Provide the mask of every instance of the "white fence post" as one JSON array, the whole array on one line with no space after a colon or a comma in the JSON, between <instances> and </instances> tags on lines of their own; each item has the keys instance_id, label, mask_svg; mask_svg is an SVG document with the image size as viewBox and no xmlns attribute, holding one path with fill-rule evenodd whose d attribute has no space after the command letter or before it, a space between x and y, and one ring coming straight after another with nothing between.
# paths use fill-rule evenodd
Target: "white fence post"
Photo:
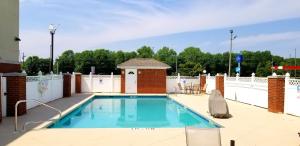
<instances>
[{"instance_id":1,"label":"white fence post","mask_svg":"<svg viewBox=\"0 0 300 146\"><path fill-rule=\"evenodd\" d=\"M181 81L180 77L180 73L178 73L177 82L178 83L180 83L180 79Z\"/></svg>"},{"instance_id":2,"label":"white fence post","mask_svg":"<svg viewBox=\"0 0 300 146\"><path fill-rule=\"evenodd\" d=\"M91 71L89 75L90 83L90 87L91 87L90 91L93 92L94 92L93 87L93 73Z\"/></svg>"},{"instance_id":3,"label":"white fence post","mask_svg":"<svg viewBox=\"0 0 300 146\"><path fill-rule=\"evenodd\" d=\"M236 80L238 83L239 79L239 73L237 73L236 76Z\"/></svg>"},{"instance_id":4,"label":"white fence post","mask_svg":"<svg viewBox=\"0 0 300 146\"><path fill-rule=\"evenodd\" d=\"M255 80L255 73L252 73L251 76L251 84L253 87Z\"/></svg>"},{"instance_id":5,"label":"white fence post","mask_svg":"<svg viewBox=\"0 0 300 146\"><path fill-rule=\"evenodd\" d=\"M285 78L285 93L287 93L287 89L289 89L287 87L289 86L290 74L288 73L286 73Z\"/></svg>"}]
</instances>

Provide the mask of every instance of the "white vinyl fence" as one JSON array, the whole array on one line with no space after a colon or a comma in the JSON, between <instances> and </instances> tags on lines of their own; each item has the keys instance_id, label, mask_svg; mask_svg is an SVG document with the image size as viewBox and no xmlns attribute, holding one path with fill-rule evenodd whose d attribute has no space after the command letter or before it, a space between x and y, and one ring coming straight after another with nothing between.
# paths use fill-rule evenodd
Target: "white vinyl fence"
<instances>
[{"instance_id":1,"label":"white vinyl fence","mask_svg":"<svg viewBox=\"0 0 300 146\"><path fill-rule=\"evenodd\" d=\"M120 75L116 75L110 74L112 75L82 75L81 84L82 93L83 92L98 92L109 93L111 92L116 93L120 93L121 91L121 79Z\"/></svg>"},{"instance_id":2,"label":"white vinyl fence","mask_svg":"<svg viewBox=\"0 0 300 146\"><path fill-rule=\"evenodd\" d=\"M41 76L27 76L26 79L26 98L29 99L36 99L41 101L45 103L63 97L63 76L61 75L49 75L43 76L39 75ZM38 103L31 102L27 102L27 109L29 109L34 107L38 105Z\"/></svg>"},{"instance_id":3,"label":"white vinyl fence","mask_svg":"<svg viewBox=\"0 0 300 146\"><path fill-rule=\"evenodd\" d=\"M208 94L210 94L212 90L216 89L216 83L215 79L216 81L215 76L211 76L209 73L206 78L206 85L207 83L206 92Z\"/></svg>"},{"instance_id":4,"label":"white vinyl fence","mask_svg":"<svg viewBox=\"0 0 300 146\"><path fill-rule=\"evenodd\" d=\"M287 74L285 80L285 91L284 108L284 112L288 114L299 116L300 116L300 79L290 79L289 74Z\"/></svg>"},{"instance_id":5,"label":"white vinyl fence","mask_svg":"<svg viewBox=\"0 0 300 146\"><path fill-rule=\"evenodd\" d=\"M121 77L120 75L116 75L110 74L112 75L82 75L81 84L81 85L82 92L91 92L116 93L120 93L121 91ZM183 84L200 84L200 82L199 77L182 76L178 75L179 76L167 76L166 83L167 93L172 93L179 92L178 85L179 82Z\"/></svg>"},{"instance_id":6,"label":"white vinyl fence","mask_svg":"<svg viewBox=\"0 0 300 146\"><path fill-rule=\"evenodd\" d=\"M182 85L199 84L200 84L200 82L199 77L184 76L180 76L180 74L177 76L167 76L166 82L167 93L178 93L180 92L179 88L178 83L181 83Z\"/></svg>"},{"instance_id":7,"label":"white vinyl fence","mask_svg":"<svg viewBox=\"0 0 300 146\"><path fill-rule=\"evenodd\" d=\"M252 77L239 77L238 75L235 77L224 77L224 93L225 98L253 105L265 108L268 108L268 78L263 78L255 77L255 75L253 72Z\"/></svg>"}]
</instances>

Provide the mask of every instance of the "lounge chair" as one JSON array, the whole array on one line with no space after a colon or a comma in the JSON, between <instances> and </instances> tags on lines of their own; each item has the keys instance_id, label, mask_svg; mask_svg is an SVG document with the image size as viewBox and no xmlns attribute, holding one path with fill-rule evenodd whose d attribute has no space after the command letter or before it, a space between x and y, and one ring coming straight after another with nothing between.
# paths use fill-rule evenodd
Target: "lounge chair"
<instances>
[{"instance_id":1,"label":"lounge chair","mask_svg":"<svg viewBox=\"0 0 300 146\"><path fill-rule=\"evenodd\" d=\"M230 116L228 106L226 101L219 90L212 90L212 92L210 96L209 97L209 112L211 115L212 116L216 118L229 118Z\"/></svg>"},{"instance_id":2,"label":"lounge chair","mask_svg":"<svg viewBox=\"0 0 300 146\"><path fill-rule=\"evenodd\" d=\"M177 84L179 89L181 93L184 92L182 93L187 94L189 90L189 92L191 92L191 88L186 86L183 87L181 83L179 83Z\"/></svg>"},{"instance_id":3,"label":"lounge chair","mask_svg":"<svg viewBox=\"0 0 300 146\"><path fill-rule=\"evenodd\" d=\"M202 128L190 127L186 127L185 130L186 138L186 142L187 146L221 146L221 140L220 129L218 128Z\"/></svg>"},{"instance_id":4,"label":"lounge chair","mask_svg":"<svg viewBox=\"0 0 300 146\"><path fill-rule=\"evenodd\" d=\"M185 89L182 87L181 83L177 83L178 87L180 91L180 93L185 93Z\"/></svg>"}]
</instances>

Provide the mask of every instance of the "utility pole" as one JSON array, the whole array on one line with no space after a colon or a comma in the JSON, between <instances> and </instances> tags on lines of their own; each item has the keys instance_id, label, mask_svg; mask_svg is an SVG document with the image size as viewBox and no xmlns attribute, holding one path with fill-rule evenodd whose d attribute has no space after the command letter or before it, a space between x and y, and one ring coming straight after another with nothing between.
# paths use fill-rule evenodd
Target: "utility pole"
<instances>
[{"instance_id":1,"label":"utility pole","mask_svg":"<svg viewBox=\"0 0 300 146\"><path fill-rule=\"evenodd\" d=\"M25 70L24 67L25 57L26 57L23 51L22 56L22 69Z\"/></svg>"},{"instance_id":2,"label":"utility pole","mask_svg":"<svg viewBox=\"0 0 300 146\"><path fill-rule=\"evenodd\" d=\"M23 51L22 56L22 63L24 66L25 58L26 57Z\"/></svg>"},{"instance_id":3,"label":"utility pole","mask_svg":"<svg viewBox=\"0 0 300 146\"><path fill-rule=\"evenodd\" d=\"M273 69L274 65L273 60L273 55L272 57L272 75L274 72L274 67Z\"/></svg>"},{"instance_id":4,"label":"utility pole","mask_svg":"<svg viewBox=\"0 0 300 146\"><path fill-rule=\"evenodd\" d=\"M233 30L230 30L230 44L229 59L229 64L228 75L230 78L231 74L231 65L232 51L232 41L237 38L236 34L234 37L233 32Z\"/></svg>"},{"instance_id":5,"label":"utility pole","mask_svg":"<svg viewBox=\"0 0 300 146\"><path fill-rule=\"evenodd\" d=\"M295 62L295 66L297 66L297 56L296 47L295 49L295 56L294 60ZM297 70L295 68L295 79L297 76Z\"/></svg>"}]
</instances>

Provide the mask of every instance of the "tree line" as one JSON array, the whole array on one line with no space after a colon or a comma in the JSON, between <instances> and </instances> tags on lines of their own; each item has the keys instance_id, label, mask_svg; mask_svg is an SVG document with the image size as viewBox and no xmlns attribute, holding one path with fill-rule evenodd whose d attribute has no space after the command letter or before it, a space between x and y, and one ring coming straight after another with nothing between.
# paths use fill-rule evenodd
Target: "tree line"
<instances>
[{"instance_id":1,"label":"tree line","mask_svg":"<svg viewBox=\"0 0 300 146\"><path fill-rule=\"evenodd\" d=\"M196 76L203 72L203 70L214 75L218 73L228 73L228 68L229 52L213 54L207 52L203 52L200 48L192 47L185 48L182 52L178 53L173 49L168 47L164 47L155 52L154 52L152 48L148 46L143 46L135 51L128 52L120 51L112 51L105 49L88 50L76 53L71 50L64 51L55 61L54 68L54 73L59 72L80 72L84 74L89 74L91 70L91 66L95 66L95 70L96 74L109 74L112 72L119 75L121 70L117 69L117 65L132 58L153 58L163 62L171 66L171 68L167 70L168 75L175 75L178 71L181 75ZM243 55L244 60L241 64L241 76L249 76L253 73L256 73L256 76L268 76L272 74L272 70L271 69L272 65L294 65L294 58L286 59L277 55L272 55L270 51L257 51L253 52L244 50L239 53ZM40 58L37 56L29 56L23 64L22 67L28 75L37 75L40 70L45 74L49 74L49 68L50 62L49 58ZM232 53L232 59L231 74L235 76L235 67L239 66L235 60L237 53ZM284 74L284 71L276 71L277 74ZM291 75L293 76L295 72L290 70ZM297 62L299 62L300 58L297 58ZM296 73L300 76L300 71Z\"/></svg>"}]
</instances>

